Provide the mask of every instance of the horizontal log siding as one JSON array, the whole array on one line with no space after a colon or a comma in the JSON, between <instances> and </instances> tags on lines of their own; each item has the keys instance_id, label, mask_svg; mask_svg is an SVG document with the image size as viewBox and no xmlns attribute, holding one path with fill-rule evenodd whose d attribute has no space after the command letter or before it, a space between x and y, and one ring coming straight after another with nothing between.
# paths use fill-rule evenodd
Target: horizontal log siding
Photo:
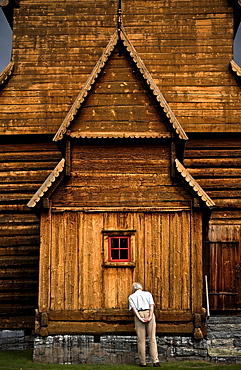
<instances>
[{"instance_id":1,"label":"horizontal log siding","mask_svg":"<svg viewBox=\"0 0 241 370\"><path fill-rule=\"evenodd\" d=\"M217 206L222 207L232 207L230 208L240 207L241 187L241 152L240 147L241 141L238 137L234 139L226 137L222 139L194 139L194 138L187 142L185 153L185 157L184 164L193 176L213 200ZM223 220L229 218L236 218L237 215L233 216L231 214L228 217L224 216Z\"/></svg>"},{"instance_id":2,"label":"horizontal log siding","mask_svg":"<svg viewBox=\"0 0 241 370\"><path fill-rule=\"evenodd\" d=\"M70 180L62 184L52 197L52 202L53 206L73 207L96 206L94 207L108 206L116 207L119 206L143 206L148 207L171 206L190 206L191 197L184 191L182 186L178 183L173 182L170 177L170 154L168 145L164 143L154 143L149 145L145 145L141 142L136 142L132 144L124 142L123 144L114 140L111 144L102 144L98 142L92 146L82 143L82 145L74 145L72 152L72 163L71 176Z\"/></svg>"},{"instance_id":3,"label":"horizontal log siding","mask_svg":"<svg viewBox=\"0 0 241 370\"><path fill-rule=\"evenodd\" d=\"M114 213L90 213L76 212L52 213L52 219L51 244L48 243L49 235L43 235L43 241L46 237L45 247L42 252L45 259L43 261L40 291L40 302L39 311L44 312L49 304L49 299L46 295L50 285L50 309L54 311L68 311L102 309L127 309L127 297L131 292L132 281L141 281L146 289L150 289L154 296L157 309L176 312L191 310L191 289L192 281L191 258L190 213L184 211L176 213L130 213L126 212ZM102 229L107 230L117 230L130 229L135 230L135 268L111 267L103 267L104 258ZM193 290L194 296L199 288L194 285ZM51 271L50 277L47 271ZM110 314L114 315L114 311Z\"/></svg>"},{"instance_id":4,"label":"horizontal log siding","mask_svg":"<svg viewBox=\"0 0 241 370\"><path fill-rule=\"evenodd\" d=\"M123 20L126 32L186 132L233 132L240 131L240 89L229 69L229 63L233 56L233 8L224 0L171 0L167 2L148 0L136 0L123 2ZM13 45L14 74L3 88L0 104L0 127L3 134L22 133L55 133L107 44L116 26L116 0L105 2L101 0L89 1L81 0L77 2L72 0L54 2L22 0L19 9L15 9Z\"/></svg>"},{"instance_id":5,"label":"horizontal log siding","mask_svg":"<svg viewBox=\"0 0 241 370\"><path fill-rule=\"evenodd\" d=\"M0 158L0 187L1 191L0 202L0 316L0 329L23 328L27 327L34 328L34 317L37 304L38 278L39 250L39 220L28 208L26 204L31 197L54 167L61 156L55 145L48 143L31 142L33 138L25 139L25 142L1 140L0 149L1 153Z\"/></svg>"},{"instance_id":6,"label":"horizontal log siding","mask_svg":"<svg viewBox=\"0 0 241 370\"><path fill-rule=\"evenodd\" d=\"M130 58L127 53L120 54L119 48L116 49L97 80L85 102L82 106L80 113L71 126L71 133L79 132L104 133L125 133L126 137L130 133L134 132L151 134L153 131L159 133L169 134L172 128L168 119L154 100L150 98L150 92L147 86L143 82L138 69L130 63Z\"/></svg>"}]
</instances>

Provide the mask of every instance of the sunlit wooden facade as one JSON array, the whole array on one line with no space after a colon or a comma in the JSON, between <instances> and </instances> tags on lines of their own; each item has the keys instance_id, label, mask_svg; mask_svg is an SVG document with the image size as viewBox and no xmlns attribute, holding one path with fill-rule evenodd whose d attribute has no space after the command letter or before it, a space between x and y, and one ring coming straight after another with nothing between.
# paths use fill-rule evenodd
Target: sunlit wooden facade
<instances>
[{"instance_id":1,"label":"sunlit wooden facade","mask_svg":"<svg viewBox=\"0 0 241 370\"><path fill-rule=\"evenodd\" d=\"M233 59L233 39L237 29L240 6L237 1L215 0L130 1L122 0L121 27L117 15L118 1L66 1L20 0L9 4L14 7L12 63L0 74L1 203L1 242L0 246L1 264L0 320L1 328L35 328L40 334L58 333L61 326L67 332L102 332L95 324L104 318L106 331L133 332L132 318L126 308L126 300L133 280L140 280L153 292L157 304L158 328L159 332L192 333L201 326L199 321L205 301L203 297L203 275L208 275L211 310L239 312L240 302L240 167L240 68ZM128 267L110 267L106 261L105 232L116 230L131 233L133 259ZM42 185L45 190L38 200L35 196ZM46 186L45 178L49 175L53 181ZM197 183L205 199L194 189ZM36 199L35 205L26 206L30 199ZM124 326L117 320L125 318Z\"/></svg>"}]
</instances>

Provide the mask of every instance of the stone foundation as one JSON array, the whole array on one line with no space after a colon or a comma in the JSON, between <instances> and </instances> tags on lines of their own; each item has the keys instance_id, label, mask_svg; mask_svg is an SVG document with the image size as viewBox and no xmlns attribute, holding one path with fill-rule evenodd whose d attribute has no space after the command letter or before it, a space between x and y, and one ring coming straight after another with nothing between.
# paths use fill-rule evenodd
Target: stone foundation
<instances>
[{"instance_id":1,"label":"stone foundation","mask_svg":"<svg viewBox=\"0 0 241 370\"><path fill-rule=\"evenodd\" d=\"M70 364L93 363L122 364L138 364L137 345L137 340L136 336L120 336L108 335L104 336L78 335L59 335L44 337L38 336L34 337L33 331L29 330L0 330L0 350L21 350L34 349L33 353L34 361L42 363L55 363ZM194 340L193 337L181 336L157 336L157 340L160 362L205 360L220 363L241 363L241 316L217 316L207 319L207 339L200 340ZM148 344L147 347L147 362L151 362L148 356Z\"/></svg>"},{"instance_id":2,"label":"stone foundation","mask_svg":"<svg viewBox=\"0 0 241 370\"><path fill-rule=\"evenodd\" d=\"M4 351L7 350L22 350L33 349L34 345L34 332L30 330L0 330L0 350Z\"/></svg>"},{"instance_id":3,"label":"stone foundation","mask_svg":"<svg viewBox=\"0 0 241 370\"><path fill-rule=\"evenodd\" d=\"M211 317L207 320L208 346L208 353L210 357L211 361L219 363L241 363L241 316L215 316Z\"/></svg>"},{"instance_id":4,"label":"stone foundation","mask_svg":"<svg viewBox=\"0 0 241 370\"><path fill-rule=\"evenodd\" d=\"M39 336L35 338L34 349L34 361L42 363L77 364L86 363L126 364L139 364L137 352L137 340L136 336L115 336L111 335L103 336L77 335L54 335L56 336L41 337ZM157 340L160 362L179 360L208 360L206 340L196 341L191 337L171 336L158 336ZM148 355L148 344L147 347L147 362L151 362Z\"/></svg>"}]
</instances>

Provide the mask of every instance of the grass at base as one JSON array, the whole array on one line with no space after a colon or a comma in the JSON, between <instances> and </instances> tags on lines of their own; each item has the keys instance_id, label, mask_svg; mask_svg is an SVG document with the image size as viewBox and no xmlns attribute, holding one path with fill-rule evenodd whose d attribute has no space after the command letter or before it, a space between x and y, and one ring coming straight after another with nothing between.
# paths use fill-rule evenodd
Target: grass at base
<instances>
[{"instance_id":1,"label":"grass at base","mask_svg":"<svg viewBox=\"0 0 241 370\"><path fill-rule=\"evenodd\" d=\"M71 365L67 364L44 364L34 363L32 359L32 351L0 351L0 370L132 370L140 368L138 365L128 365L86 364ZM198 361L196 362L192 361L188 361L182 362L177 362L161 363L161 368L168 370L177 370L200 369L227 370L236 370L241 369L241 364L229 364L225 365L212 363L203 361L203 362ZM146 368L152 368L152 364L148 364Z\"/></svg>"}]
</instances>

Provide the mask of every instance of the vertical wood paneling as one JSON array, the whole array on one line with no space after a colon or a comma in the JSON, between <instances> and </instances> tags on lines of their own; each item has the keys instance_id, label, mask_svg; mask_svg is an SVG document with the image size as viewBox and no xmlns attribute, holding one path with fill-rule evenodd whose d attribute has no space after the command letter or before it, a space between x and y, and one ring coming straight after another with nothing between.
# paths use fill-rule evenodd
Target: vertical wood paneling
<instances>
[{"instance_id":1,"label":"vertical wood paneling","mask_svg":"<svg viewBox=\"0 0 241 370\"><path fill-rule=\"evenodd\" d=\"M183 224L181 216L178 212L173 214L172 221L172 228L171 233L173 236L173 241L172 260L173 262L172 267L172 271L170 271L170 275L172 279L172 288L173 294L171 306L172 309L181 309L181 294L180 294L182 286L182 273L180 259L180 255L181 241L180 239L181 235L180 230L182 227L183 232L187 232L186 225Z\"/></svg>"},{"instance_id":2,"label":"vertical wood paneling","mask_svg":"<svg viewBox=\"0 0 241 370\"><path fill-rule=\"evenodd\" d=\"M78 249L77 228L78 224L77 219L78 214L75 212L67 212L64 217L65 229L65 250L64 257L65 255L64 268L64 274L65 278L64 282L65 288L65 309L69 310L78 309L77 301L78 293L78 285L79 267L78 269L79 263Z\"/></svg>"},{"instance_id":3,"label":"vertical wood paneling","mask_svg":"<svg viewBox=\"0 0 241 370\"><path fill-rule=\"evenodd\" d=\"M181 247L182 264L181 266L182 276L181 297L181 302L182 302L181 306L184 310L185 309L189 308L190 296L190 271L191 263L190 248L191 244L190 227L190 213L186 212L183 212L183 215L185 227L186 232L182 233L181 232L182 225L180 226L180 230L179 230L182 236Z\"/></svg>"},{"instance_id":4,"label":"vertical wood paneling","mask_svg":"<svg viewBox=\"0 0 241 370\"><path fill-rule=\"evenodd\" d=\"M84 258L83 260L84 252L84 232L83 234L84 222L85 214L82 212L78 212L78 224L77 222L78 228L77 226L78 234L78 244L79 264L79 272L78 293L78 307L83 309L84 291L85 282L83 278L84 274Z\"/></svg>"},{"instance_id":5,"label":"vertical wood paneling","mask_svg":"<svg viewBox=\"0 0 241 370\"><path fill-rule=\"evenodd\" d=\"M169 301L170 281L169 274L170 252L169 248L170 240L170 225L169 214L164 214L163 212L162 216L161 235L161 263L162 279L162 283L161 308L165 310L169 308Z\"/></svg>"},{"instance_id":6,"label":"vertical wood paneling","mask_svg":"<svg viewBox=\"0 0 241 370\"><path fill-rule=\"evenodd\" d=\"M239 280L236 268L240 261L240 225L236 224L225 224L223 220L218 220L219 223L210 225L209 230L209 239L210 243L205 244L206 252L206 256L208 267L208 277L210 296L210 307L214 310L232 310L236 309L240 298Z\"/></svg>"},{"instance_id":7,"label":"vertical wood paneling","mask_svg":"<svg viewBox=\"0 0 241 370\"><path fill-rule=\"evenodd\" d=\"M65 256L65 235L64 218L62 214L52 214L52 237L51 260L51 301L50 308L54 310L63 310L65 307L64 303L65 301L65 288L64 284L65 280L64 268Z\"/></svg>"},{"instance_id":8,"label":"vertical wood paneling","mask_svg":"<svg viewBox=\"0 0 241 370\"><path fill-rule=\"evenodd\" d=\"M133 279L134 281L138 281L143 284L144 284L145 269L145 245L146 247L144 235L145 231L145 215L142 213L136 213L135 218L134 228L136 231L136 235L138 235L138 238L136 238L136 244L135 242L136 252L136 267L134 270L134 274Z\"/></svg>"},{"instance_id":9,"label":"vertical wood paneling","mask_svg":"<svg viewBox=\"0 0 241 370\"><path fill-rule=\"evenodd\" d=\"M101 308L101 302L102 298L101 296L104 289L102 279L103 258L102 251L102 234L101 232L103 228L103 215L100 213L94 214L87 216L92 219L91 226L92 230L90 230L91 235L92 235L88 249L89 249L89 267L88 282L89 290L91 287L91 292L88 293L89 299L88 306L92 308L96 307Z\"/></svg>"},{"instance_id":10,"label":"vertical wood paneling","mask_svg":"<svg viewBox=\"0 0 241 370\"><path fill-rule=\"evenodd\" d=\"M202 223L201 212L193 212L192 234L191 251L192 268L191 275L191 290L192 298L191 296L192 306L192 312L199 312L201 308L202 304L203 281L202 280L202 232L201 234L202 227Z\"/></svg>"},{"instance_id":11,"label":"vertical wood paneling","mask_svg":"<svg viewBox=\"0 0 241 370\"><path fill-rule=\"evenodd\" d=\"M80 277L83 279L83 283L81 286L82 289L80 293L82 297L80 304L80 308L84 309L99 308L101 307L102 281L102 266L103 262L102 257L102 236L101 231L103 227L102 224L102 214L84 214L82 221L83 221L81 233L82 241L82 259L81 263L82 269L82 273Z\"/></svg>"},{"instance_id":12,"label":"vertical wood paneling","mask_svg":"<svg viewBox=\"0 0 241 370\"><path fill-rule=\"evenodd\" d=\"M51 262L50 249L52 244L51 233L51 213L42 213L41 217L40 228L41 237L40 242L40 249L39 272L39 300L38 298L39 311L42 312L47 311L50 306L50 296L51 292L50 279L53 277L50 275L51 267L52 269Z\"/></svg>"},{"instance_id":13,"label":"vertical wood paneling","mask_svg":"<svg viewBox=\"0 0 241 370\"><path fill-rule=\"evenodd\" d=\"M143 252L142 257L145 262L145 269L143 279L143 283L146 290L151 290L152 286L152 274L153 276L152 267L153 262L152 255L152 229L151 218L151 214L145 214L145 220L144 239L145 237L144 244L144 248Z\"/></svg>"},{"instance_id":14,"label":"vertical wood paneling","mask_svg":"<svg viewBox=\"0 0 241 370\"><path fill-rule=\"evenodd\" d=\"M154 298L155 296L155 302L160 308L161 285L162 287L161 265L161 257L162 259L161 250L161 225L162 215L159 213L153 213L151 222L154 227L152 231L152 252L153 270L151 290L153 293Z\"/></svg>"},{"instance_id":15,"label":"vertical wood paneling","mask_svg":"<svg viewBox=\"0 0 241 370\"><path fill-rule=\"evenodd\" d=\"M195 250L194 257L193 276L191 276L190 243L190 212L141 213L121 212L92 213L74 212L57 213L53 214L53 227L52 236L53 242L51 250L51 309L59 310L63 309L68 310L110 308L126 308L128 296L131 292L132 281L140 281L146 289L151 291L155 299L156 307L162 310L185 310L190 309L191 294L190 296L191 279L193 279L192 286L193 294L196 294L197 272L196 268L200 268L199 251ZM135 230L135 250L136 264L135 268L123 267L104 267L103 235L102 230ZM196 308L199 301L200 295L194 302ZM199 236L194 243L195 249L199 241Z\"/></svg>"}]
</instances>

